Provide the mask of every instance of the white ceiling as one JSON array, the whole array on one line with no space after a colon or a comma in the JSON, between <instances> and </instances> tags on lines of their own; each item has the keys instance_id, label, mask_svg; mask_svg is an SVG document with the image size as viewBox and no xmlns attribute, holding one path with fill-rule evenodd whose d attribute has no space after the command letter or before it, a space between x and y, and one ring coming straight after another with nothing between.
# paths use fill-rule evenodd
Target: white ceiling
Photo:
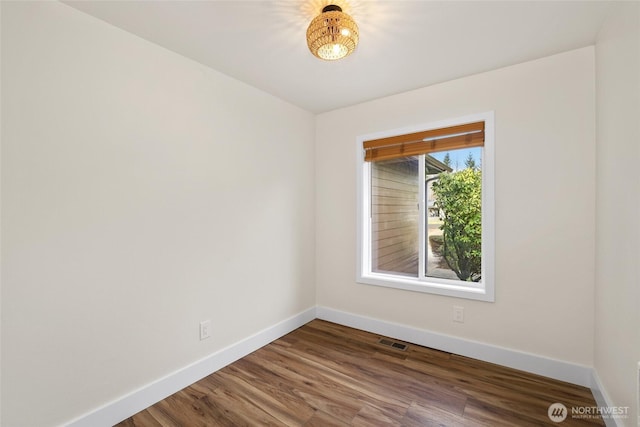
<instances>
[{"instance_id":1,"label":"white ceiling","mask_svg":"<svg viewBox=\"0 0 640 427\"><path fill-rule=\"evenodd\" d=\"M594 44L597 33L612 2L606 1L468 1L392 1L338 0L188 1L144 1L84 0L64 2L75 8L290 102L312 112L323 112L377 98ZM331 3L340 5L359 23L360 43L354 54L340 61L324 62L312 56L306 46L306 27L323 6Z\"/></svg>"}]
</instances>

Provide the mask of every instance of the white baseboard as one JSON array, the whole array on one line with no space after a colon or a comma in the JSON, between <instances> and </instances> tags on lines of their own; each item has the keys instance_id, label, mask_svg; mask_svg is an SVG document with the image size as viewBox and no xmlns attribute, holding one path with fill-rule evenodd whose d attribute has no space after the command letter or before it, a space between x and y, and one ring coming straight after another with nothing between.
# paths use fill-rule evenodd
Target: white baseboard
<instances>
[{"instance_id":1,"label":"white baseboard","mask_svg":"<svg viewBox=\"0 0 640 427\"><path fill-rule=\"evenodd\" d=\"M587 387L591 386L593 368L546 357L443 334L437 333L400 324L389 322L319 306L316 308L317 317L321 319L428 347L497 364Z\"/></svg>"},{"instance_id":2,"label":"white baseboard","mask_svg":"<svg viewBox=\"0 0 640 427\"><path fill-rule=\"evenodd\" d=\"M599 406L608 406L609 401L599 380L592 368L528 353L429 331L324 307L320 306L311 308L278 323L160 379L75 419L65 425L69 427L91 427L112 426L125 419L224 367L316 318L421 345L533 373L591 388ZM617 427L614 420L607 420L607 427Z\"/></svg>"},{"instance_id":3,"label":"white baseboard","mask_svg":"<svg viewBox=\"0 0 640 427\"><path fill-rule=\"evenodd\" d=\"M591 389L595 400L598 407L612 407L614 406L598 376L596 371L594 369L592 372L591 385ZM617 419L608 417L604 417L603 419L607 427L622 427L622 425L618 423Z\"/></svg>"},{"instance_id":4,"label":"white baseboard","mask_svg":"<svg viewBox=\"0 0 640 427\"><path fill-rule=\"evenodd\" d=\"M232 345L218 351L205 358L191 364L156 381L75 419L66 424L69 427L110 427L203 378L307 323L316 317L315 306L278 323Z\"/></svg>"}]
</instances>

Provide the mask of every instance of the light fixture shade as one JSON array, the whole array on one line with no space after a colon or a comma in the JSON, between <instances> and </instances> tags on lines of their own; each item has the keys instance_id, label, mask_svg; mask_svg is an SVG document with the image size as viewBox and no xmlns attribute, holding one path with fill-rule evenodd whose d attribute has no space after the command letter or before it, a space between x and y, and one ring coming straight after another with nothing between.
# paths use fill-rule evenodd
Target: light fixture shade
<instances>
[{"instance_id":1,"label":"light fixture shade","mask_svg":"<svg viewBox=\"0 0 640 427\"><path fill-rule=\"evenodd\" d=\"M307 30L307 44L312 54L321 59L330 61L340 59L346 57L354 51L358 43L359 37L358 28L354 20L348 14L344 13L340 7L335 5L329 5L322 8L322 13L312 20Z\"/></svg>"}]
</instances>

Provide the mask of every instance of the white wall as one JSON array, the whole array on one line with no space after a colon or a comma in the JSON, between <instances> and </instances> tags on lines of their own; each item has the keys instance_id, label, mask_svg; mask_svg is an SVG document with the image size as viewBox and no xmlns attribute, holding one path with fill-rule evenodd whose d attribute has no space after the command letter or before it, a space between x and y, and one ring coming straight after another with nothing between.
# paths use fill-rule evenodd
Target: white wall
<instances>
[{"instance_id":1,"label":"white wall","mask_svg":"<svg viewBox=\"0 0 640 427\"><path fill-rule=\"evenodd\" d=\"M626 426L636 425L638 419L636 374L640 353L640 182L638 175L640 155L640 3L633 2L620 5L604 24L599 34L596 49L597 96L597 190L595 328L595 369L613 405L630 408L629 418L623 421Z\"/></svg>"},{"instance_id":2,"label":"white wall","mask_svg":"<svg viewBox=\"0 0 640 427\"><path fill-rule=\"evenodd\" d=\"M2 330L1 326L2 312L2 260L1 249L2 245L1 232L1 226L0 229L0 425L2 418ZM1 188L1 153L2 151L1 146L2 124L2 102L0 102L0 190ZM2 68L0 65L0 101L2 98ZM0 225L2 221L2 208L1 210L2 201L0 196ZM0 4L0 24L2 21L2 8ZM2 49L1 44L0 44L0 57ZM0 41L1 43L1 34L0 36Z\"/></svg>"},{"instance_id":3,"label":"white wall","mask_svg":"<svg viewBox=\"0 0 640 427\"><path fill-rule=\"evenodd\" d=\"M595 164L595 109L594 48L590 47L425 88L318 115L316 134L316 280L318 305L396 323L588 366L593 363L593 335ZM356 283L356 139L359 135L411 126L490 110L495 110L496 192L496 302L488 303L365 285ZM452 323L452 305L465 306L465 324Z\"/></svg>"},{"instance_id":4,"label":"white wall","mask_svg":"<svg viewBox=\"0 0 640 427\"><path fill-rule=\"evenodd\" d=\"M41 426L60 424L305 309L317 303L321 306L594 367L614 405L631 406L630 426L636 418L635 366L640 357L640 248L640 186L637 176L640 106L638 4L625 4L604 26L595 49L586 48L322 114L315 119L315 155L313 115L58 3L1 2L2 36L1 174L2 292L2 425ZM496 112L496 303L487 303L355 284L355 136L486 111ZM213 321L214 338L198 342L198 323L205 318ZM451 306L465 306L465 324L451 323ZM597 76L597 148L595 141L595 94ZM42 397L33 411L34 389Z\"/></svg>"},{"instance_id":5,"label":"white wall","mask_svg":"<svg viewBox=\"0 0 640 427\"><path fill-rule=\"evenodd\" d=\"M2 2L2 372L3 426L46 426L60 424L314 305L314 119L311 114L56 2ZM198 323L205 318L212 321L214 338L199 342Z\"/></svg>"}]
</instances>

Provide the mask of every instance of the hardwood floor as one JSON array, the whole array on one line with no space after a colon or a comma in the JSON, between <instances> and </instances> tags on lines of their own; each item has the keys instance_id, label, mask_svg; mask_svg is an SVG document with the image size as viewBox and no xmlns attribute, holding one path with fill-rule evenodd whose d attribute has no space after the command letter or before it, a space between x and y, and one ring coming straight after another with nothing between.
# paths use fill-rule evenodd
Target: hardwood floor
<instances>
[{"instance_id":1,"label":"hardwood floor","mask_svg":"<svg viewBox=\"0 0 640 427\"><path fill-rule=\"evenodd\" d=\"M601 419L578 419L571 416L571 407L597 406L589 389L480 361L410 344L405 352L379 343L380 336L319 320L315 320L120 423L119 427L194 426L495 426L586 426L605 425ZM568 417L561 423L552 423L547 414L549 404L561 402L568 408Z\"/></svg>"}]
</instances>

